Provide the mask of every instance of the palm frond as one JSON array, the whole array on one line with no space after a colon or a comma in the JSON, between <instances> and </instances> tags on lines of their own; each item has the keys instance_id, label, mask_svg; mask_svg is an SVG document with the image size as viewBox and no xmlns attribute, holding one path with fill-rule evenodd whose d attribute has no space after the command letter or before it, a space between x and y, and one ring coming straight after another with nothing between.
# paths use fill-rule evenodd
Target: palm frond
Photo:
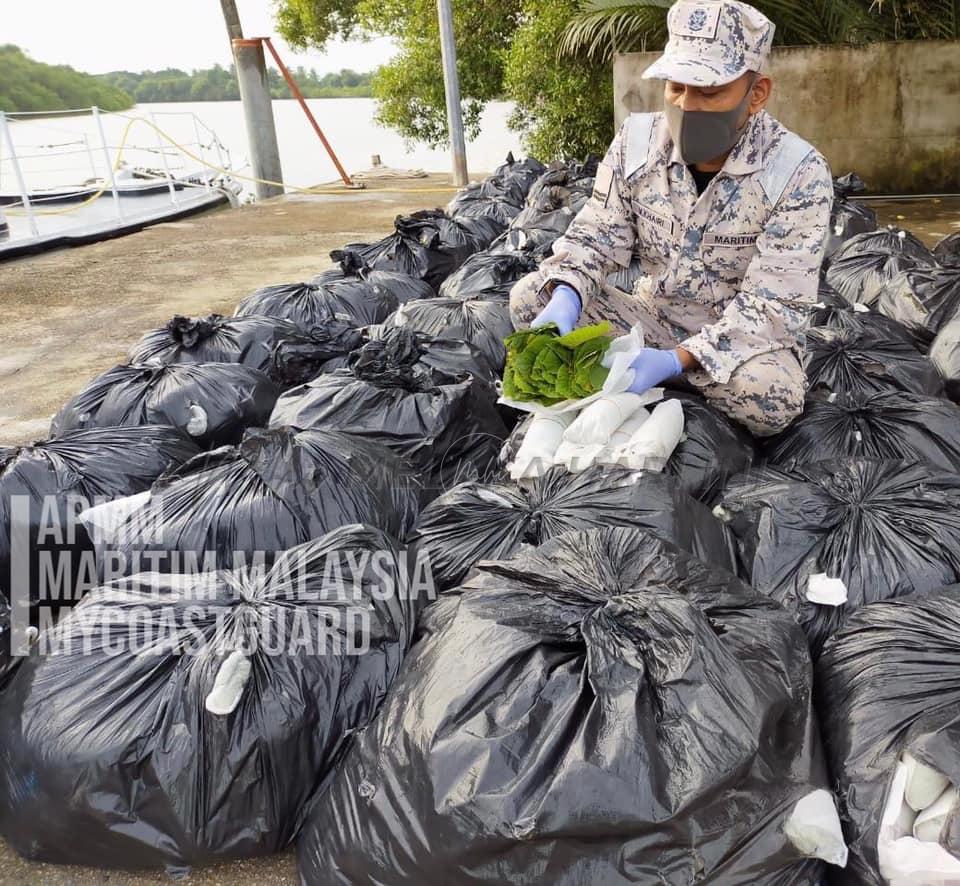
<instances>
[{"instance_id":1,"label":"palm frond","mask_svg":"<svg viewBox=\"0 0 960 886\"><path fill-rule=\"evenodd\" d=\"M625 3L621 0L587 0L580 11L569 23L560 46L561 54L582 57L598 61L608 61L615 52L643 51L662 48L667 39L666 16L672 0L648 0L644 2Z\"/></svg>"}]
</instances>

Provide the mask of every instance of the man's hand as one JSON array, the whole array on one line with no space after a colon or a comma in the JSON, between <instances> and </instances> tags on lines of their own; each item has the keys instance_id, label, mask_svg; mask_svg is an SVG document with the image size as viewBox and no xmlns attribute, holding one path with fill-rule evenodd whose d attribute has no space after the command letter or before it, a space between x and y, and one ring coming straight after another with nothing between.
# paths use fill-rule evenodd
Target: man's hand
<instances>
[{"instance_id":1,"label":"man's hand","mask_svg":"<svg viewBox=\"0 0 960 886\"><path fill-rule=\"evenodd\" d=\"M627 391L637 394L642 394L668 379L681 374L684 370L679 350L660 350L652 348L644 348L630 365L634 372L634 379Z\"/></svg>"},{"instance_id":2,"label":"man's hand","mask_svg":"<svg viewBox=\"0 0 960 886\"><path fill-rule=\"evenodd\" d=\"M531 323L531 328L535 329L549 323L556 323L561 335L565 335L572 331L579 319L582 308L580 297L574 289L567 284L559 283L553 290L550 301Z\"/></svg>"}]
</instances>

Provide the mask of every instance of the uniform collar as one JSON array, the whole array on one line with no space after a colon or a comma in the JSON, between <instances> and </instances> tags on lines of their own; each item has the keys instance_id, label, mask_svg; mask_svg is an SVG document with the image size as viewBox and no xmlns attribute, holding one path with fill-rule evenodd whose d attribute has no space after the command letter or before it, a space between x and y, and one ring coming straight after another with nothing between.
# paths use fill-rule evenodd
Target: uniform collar
<instances>
[{"instance_id":1,"label":"uniform collar","mask_svg":"<svg viewBox=\"0 0 960 886\"><path fill-rule=\"evenodd\" d=\"M740 176L753 173L761 169L767 140L767 133L766 121L769 115L763 110L752 116L743 135L726 160L721 172L733 176ZM668 135L671 144L669 164L685 165L677 146Z\"/></svg>"}]
</instances>

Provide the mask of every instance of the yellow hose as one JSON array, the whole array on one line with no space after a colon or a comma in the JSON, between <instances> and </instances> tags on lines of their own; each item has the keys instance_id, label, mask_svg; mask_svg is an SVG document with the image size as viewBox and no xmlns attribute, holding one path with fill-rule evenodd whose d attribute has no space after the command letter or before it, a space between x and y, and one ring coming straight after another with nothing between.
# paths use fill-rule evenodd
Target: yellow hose
<instances>
[{"instance_id":1,"label":"yellow hose","mask_svg":"<svg viewBox=\"0 0 960 886\"><path fill-rule=\"evenodd\" d=\"M179 143L152 121L146 118L135 117L130 118L123 132L113 167L114 172L119 169L131 129L135 123L143 123L155 130L158 135L191 159L212 170L235 179L251 182L278 186L295 193L319 195L339 195L359 193L361 189L334 189L311 187L298 187L275 181L244 175L215 165L198 156ZM97 200L112 188L106 182L99 190L79 203L57 210L33 210L35 215L50 216L65 214L76 211ZM447 193L459 191L455 186L442 188L378 188L373 193ZM3 210L8 215L27 215L26 210Z\"/></svg>"}]
</instances>

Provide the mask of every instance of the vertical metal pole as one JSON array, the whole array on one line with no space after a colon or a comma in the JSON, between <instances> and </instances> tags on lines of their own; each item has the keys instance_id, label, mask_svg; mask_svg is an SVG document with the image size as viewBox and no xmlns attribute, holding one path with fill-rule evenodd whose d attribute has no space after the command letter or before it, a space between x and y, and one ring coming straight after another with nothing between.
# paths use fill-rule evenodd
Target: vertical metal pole
<instances>
[{"instance_id":1,"label":"vertical metal pole","mask_svg":"<svg viewBox=\"0 0 960 886\"><path fill-rule=\"evenodd\" d=\"M448 121L454 170L454 184L458 187L465 187L468 183L468 177L457 63L453 15L450 0L437 0Z\"/></svg>"},{"instance_id":2,"label":"vertical metal pole","mask_svg":"<svg viewBox=\"0 0 960 886\"><path fill-rule=\"evenodd\" d=\"M237 76L248 136L250 161L253 169L253 177L261 180L255 186L257 199L266 199L283 193L281 164L271 97L267 77L263 45L260 38L252 39L234 40L233 45Z\"/></svg>"},{"instance_id":3,"label":"vertical metal pole","mask_svg":"<svg viewBox=\"0 0 960 886\"><path fill-rule=\"evenodd\" d=\"M175 206L178 202L176 190L168 163L165 145L158 129L155 129L155 132L166 178L171 201ZM151 111L150 117L156 127L156 120L155 113Z\"/></svg>"},{"instance_id":4,"label":"vertical metal pole","mask_svg":"<svg viewBox=\"0 0 960 886\"><path fill-rule=\"evenodd\" d=\"M242 28L238 12L236 8L235 0L221 0L221 6L231 45L233 40L243 38Z\"/></svg>"},{"instance_id":5,"label":"vertical metal pole","mask_svg":"<svg viewBox=\"0 0 960 886\"><path fill-rule=\"evenodd\" d=\"M204 147L202 140L197 116L193 113L191 113L194 125L195 135L204 173L208 169ZM210 181L207 178L205 188L208 192L211 188Z\"/></svg>"},{"instance_id":6,"label":"vertical metal pole","mask_svg":"<svg viewBox=\"0 0 960 886\"><path fill-rule=\"evenodd\" d=\"M91 110L98 127L102 147L105 159L115 207L118 218L123 219L123 214L119 193L117 187L113 164L111 160L99 109L97 106L93 106Z\"/></svg>"},{"instance_id":7,"label":"vertical metal pole","mask_svg":"<svg viewBox=\"0 0 960 886\"><path fill-rule=\"evenodd\" d=\"M24 177L17 158L14 144L5 113L0 110L0 133L7 144L11 161L20 192L23 206L28 216L31 232L34 237L39 237L39 232L35 215L29 197Z\"/></svg>"}]
</instances>

